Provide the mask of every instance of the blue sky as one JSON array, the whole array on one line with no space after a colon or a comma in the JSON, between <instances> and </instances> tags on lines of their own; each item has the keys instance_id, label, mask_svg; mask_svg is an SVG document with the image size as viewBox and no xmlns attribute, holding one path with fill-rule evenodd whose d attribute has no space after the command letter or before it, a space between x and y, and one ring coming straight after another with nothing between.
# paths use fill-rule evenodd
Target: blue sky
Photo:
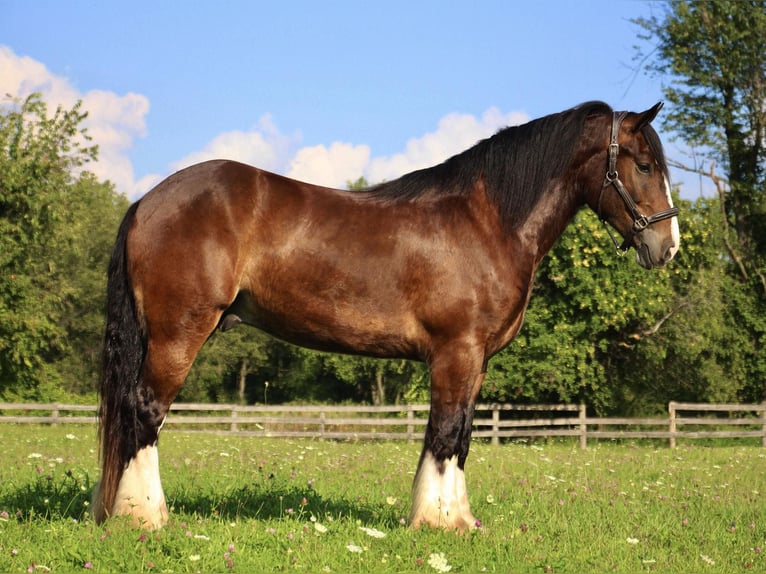
<instances>
[{"instance_id":1,"label":"blue sky","mask_svg":"<svg viewBox=\"0 0 766 574\"><path fill-rule=\"evenodd\" d=\"M211 157L230 157L302 179L338 186L363 175L373 182L441 161L507 125L561 110L591 99L602 99L618 109L645 109L662 98L662 80L634 72L638 28L629 21L661 9L659 5L635 0L585 0L437 2L282 1L146 2L0 0L0 92L23 96L35 89L53 105L81 100L90 112L89 129L103 152L95 173L116 183L122 192L137 198L163 177L190 163ZM663 133L669 156L684 159Z\"/></svg>"}]
</instances>

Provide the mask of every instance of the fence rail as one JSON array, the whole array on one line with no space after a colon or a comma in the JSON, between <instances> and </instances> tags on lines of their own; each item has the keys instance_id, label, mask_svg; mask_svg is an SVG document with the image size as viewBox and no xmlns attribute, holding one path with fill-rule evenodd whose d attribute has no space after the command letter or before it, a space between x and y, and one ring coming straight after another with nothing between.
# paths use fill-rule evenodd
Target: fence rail
<instances>
[{"instance_id":1,"label":"fence rail","mask_svg":"<svg viewBox=\"0 0 766 574\"><path fill-rule=\"evenodd\" d=\"M585 405L545 404L535 405L477 404L472 437L488 439L495 445L502 439L532 437L578 437L581 448L586 448L588 439L667 439L671 448L675 448L677 439L726 438L760 437L762 446L766 447L766 402L759 404L722 404L686 403L671 401L667 417L641 418L588 417ZM424 404L375 406L285 405L278 406L176 403L172 407L164 427L252 436L339 439L395 439L411 441L420 440L427 422L429 406ZM97 405L79 405L23 403L0 403L0 423L33 423L54 425L77 423L97 423Z\"/></svg>"}]
</instances>

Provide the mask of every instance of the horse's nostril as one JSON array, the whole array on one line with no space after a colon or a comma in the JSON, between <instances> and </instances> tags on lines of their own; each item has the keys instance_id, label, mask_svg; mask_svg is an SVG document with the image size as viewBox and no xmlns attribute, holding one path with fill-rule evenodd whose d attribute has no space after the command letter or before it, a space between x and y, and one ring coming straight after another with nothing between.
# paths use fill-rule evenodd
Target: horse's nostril
<instances>
[{"instance_id":1,"label":"horse's nostril","mask_svg":"<svg viewBox=\"0 0 766 574\"><path fill-rule=\"evenodd\" d=\"M675 253L675 244L671 243L666 249L663 255L663 262L667 262L671 260L673 257Z\"/></svg>"}]
</instances>

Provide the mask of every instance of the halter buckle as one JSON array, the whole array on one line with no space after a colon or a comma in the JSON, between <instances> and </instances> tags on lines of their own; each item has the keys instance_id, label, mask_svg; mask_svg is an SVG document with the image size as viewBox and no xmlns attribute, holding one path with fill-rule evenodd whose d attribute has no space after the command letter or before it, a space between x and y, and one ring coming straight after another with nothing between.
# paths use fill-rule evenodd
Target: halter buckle
<instances>
[{"instance_id":1,"label":"halter buckle","mask_svg":"<svg viewBox=\"0 0 766 574\"><path fill-rule=\"evenodd\" d=\"M632 228L634 233L640 233L650 225L649 219L646 216L642 215L635 219Z\"/></svg>"},{"instance_id":2,"label":"halter buckle","mask_svg":"<svg viewBox=\"0 0 766 574\"><path fill-rule=\"evenodd\" d=\"M616 141L609 144L608 150L608 154L609 164L610 171L614 171L616 163L617 158L619 153L619 145Z\"/></svg>"}]
</instances>

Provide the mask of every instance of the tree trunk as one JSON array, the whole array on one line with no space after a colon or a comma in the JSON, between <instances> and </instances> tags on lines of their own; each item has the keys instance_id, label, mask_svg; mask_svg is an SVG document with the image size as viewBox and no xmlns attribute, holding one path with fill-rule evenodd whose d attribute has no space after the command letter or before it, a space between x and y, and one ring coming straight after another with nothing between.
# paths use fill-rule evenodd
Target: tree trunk
<instances>
[{"instance_id":1,"label":"tree trunk","mask_svg":"<svg viewBox=\"0 0 766 574\"><path fill-rule=\"evenodd\" d=\"M243 358L241 365L239 374L238 389L238 395L240 404L246 404L245 390L246 388L246 378L248 371L248 360Z\"/></svg>"},{"instance_id":2,"label":"tree trunk","mask_svg":"<svg viewBox=\"0 0 766 574\"><path fill-rule=\"evenodd\" d=\"M376 368L375 373L375 385L372 390L372 401L375 406L379 406L385 404L385 390L383 374L383 368Z\"/></svg>"}]
</instances>

